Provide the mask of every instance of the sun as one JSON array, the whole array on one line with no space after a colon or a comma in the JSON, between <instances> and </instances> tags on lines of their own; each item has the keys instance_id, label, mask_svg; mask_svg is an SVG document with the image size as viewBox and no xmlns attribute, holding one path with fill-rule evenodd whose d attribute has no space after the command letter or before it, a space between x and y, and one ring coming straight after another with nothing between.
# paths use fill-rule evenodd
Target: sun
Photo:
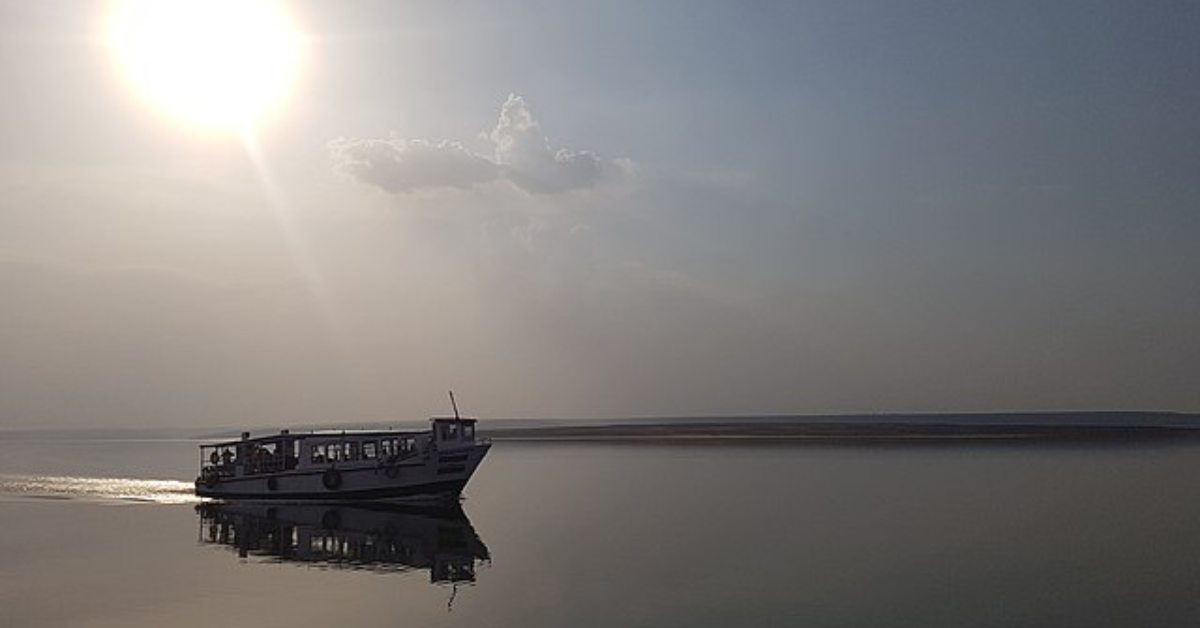
<instances>
[{"instance_id":1,"label":"sun","mask_svg":"<svg viewBox=\"0 0 1200 628\"><path fill-rule=\"evenodd\" d=\"M108 30L108 43L114 59L127 83L142 99L160 111L188 124L212 130L246 131L281 106L294 81L300 64L300 37L288 15L278 3L267 0L122 0L113 5Z\"/></svg>"}]
</instances>

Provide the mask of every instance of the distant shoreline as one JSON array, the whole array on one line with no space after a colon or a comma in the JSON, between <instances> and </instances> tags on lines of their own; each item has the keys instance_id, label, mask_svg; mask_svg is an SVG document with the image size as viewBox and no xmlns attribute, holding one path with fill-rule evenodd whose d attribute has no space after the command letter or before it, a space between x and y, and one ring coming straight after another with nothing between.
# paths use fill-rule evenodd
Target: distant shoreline
<instances>
[{"instance_id":1,"label":"distant shoreline","mask_svg":"<svg viewBox=\"0 0 1200 628\"><path fill-rule=\"evenodd\" d=\"M975 442L1074 442L1200 439L1200 429L1164 426L999 425L993 424L974 425L939 423L744 422L703 422L698 423L612 424L607 425L508 427L486 429L481 425L480 435L499 441L546 442L768 442L855 443Z\"/></svg>"}]
</instances>

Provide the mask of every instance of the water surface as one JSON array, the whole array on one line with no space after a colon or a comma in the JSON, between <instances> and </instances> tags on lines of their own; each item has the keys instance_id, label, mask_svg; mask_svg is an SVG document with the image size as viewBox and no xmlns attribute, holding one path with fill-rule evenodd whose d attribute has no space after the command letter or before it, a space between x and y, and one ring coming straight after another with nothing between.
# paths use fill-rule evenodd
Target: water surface
<instances>
[{"instance_id":1,"label":"water surface","mask_svg":"<svg viewBox=\"0 0 1200 628\"><path fill-rule=\"evenodd\" d=\"M189 497L188 484L197 456L194 443L183 441L0 441L0 557L0 626L209 626L215 622L257 626L382 625L483 626L659 626L792 625L815 626L1180 626L1200 624L1200 508L1196 501L1200 448L1186 445L1075 446L896 446L876 447L541 444L498 443L469 486L460 513L427 513L325 506L217 512Z\"/></svg>"}]
</instances>

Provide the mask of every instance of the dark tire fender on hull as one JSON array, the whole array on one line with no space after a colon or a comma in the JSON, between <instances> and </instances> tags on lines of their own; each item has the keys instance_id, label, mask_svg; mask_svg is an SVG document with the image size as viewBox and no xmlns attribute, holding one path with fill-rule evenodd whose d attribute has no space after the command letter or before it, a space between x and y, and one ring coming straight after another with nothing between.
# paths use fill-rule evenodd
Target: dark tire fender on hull
<instances>
[{"instance_id":1,"label":"dark tire fender on hull","mask_svg":"<svg viewBox=\"0 0 1200 628\"><path fill-rule=\"evenodd\" d=\"M332 491L340 488L342 483L341 472L334 468L332 468L325 471L322 475L322 483L325 488Z\"/></svg>"}]
</instances>

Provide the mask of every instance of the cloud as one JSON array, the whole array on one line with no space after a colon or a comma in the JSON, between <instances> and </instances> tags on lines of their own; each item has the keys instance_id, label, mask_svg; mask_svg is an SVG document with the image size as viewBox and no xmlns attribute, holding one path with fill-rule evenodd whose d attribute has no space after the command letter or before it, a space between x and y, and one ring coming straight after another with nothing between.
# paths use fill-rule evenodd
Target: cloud
<instances>
[{"instance_id":1,"label":"cloud","mask_svg":"<svg viewBox=\"0 0 1200 628\"><path fill-rule=\"evenodd\" d=\"M554 149L522 97L511 93L503 106L496 126L488 136L495 145L495 160L514 184L531 193L549 193L591 187L601 178L604 166L599 157L588 151L573 152L563 148Z\"/></svg>"},{"instance_id":2,"label":"cloud","mask_svg":"<svg viewBox=\"0 0 1200 628\"><path fill-rule=\"evenodd\" d=\"M377 139L339 139L331 141L329 145L335 170L361 183L375 186L392 193L401 193L433 188L469 189L497 178L499 170L496 164L484 157L473 153L457 142L445 141L434 143L424 140L408 140L395 137L389 140Z\"/></svg>"},{"instance_id":3,"label":"cloud","mask_svg":"<svg viewBox=\"0 0 1200 628\"><path fill-rule=\"evenodd\" d=\"M511 93L502 106L496 126L483 138L494 146L494 152L490 156L471 151L460 142L448 140L403 139L394 135L388 139L335 139L328 144L335 171L361 184L374 186L391 193L407 193L425 190L446 189L468 190L497 180L505 181L527 193L539 195L561 193L591 188L599 183L607 171L627 173L631 165L627 159L607 163L591 151L575 151L553 146L523 98Z\"/></svg>"}]
</instances>

